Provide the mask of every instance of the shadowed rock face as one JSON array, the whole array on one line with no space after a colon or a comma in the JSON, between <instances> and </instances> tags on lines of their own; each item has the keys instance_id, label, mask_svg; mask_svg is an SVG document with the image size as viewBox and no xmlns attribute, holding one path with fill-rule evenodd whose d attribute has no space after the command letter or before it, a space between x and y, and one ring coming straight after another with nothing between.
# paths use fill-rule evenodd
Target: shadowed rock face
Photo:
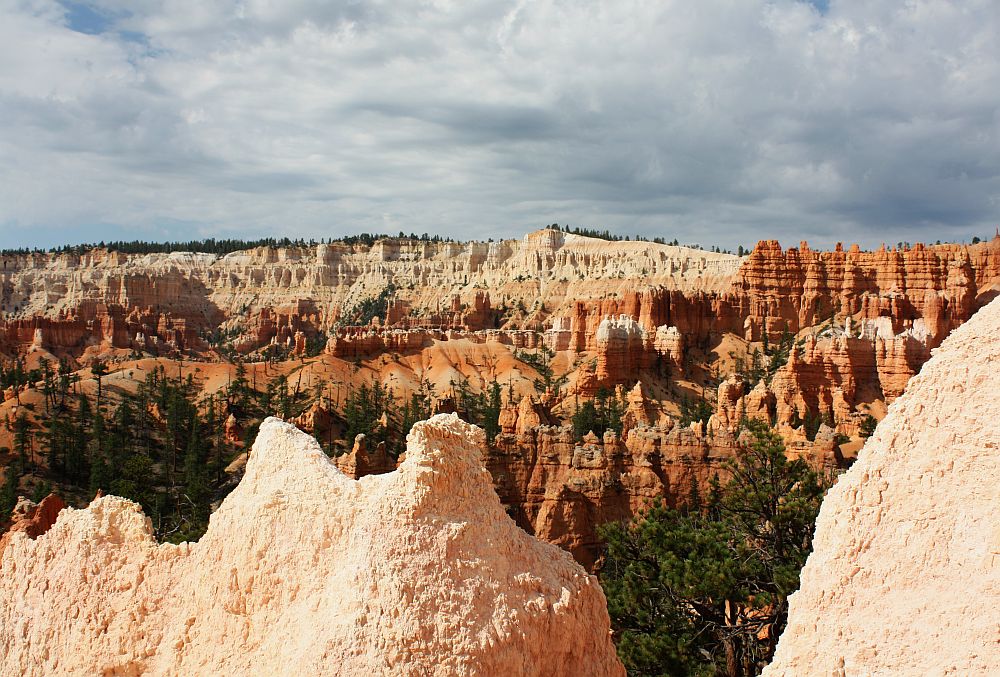
<instances>
[{"instance_id":1,"label":"shadowed rock face","mask_svg":"<svg viewBox=\"0 0 1000 677\"><path fill-rule=\"evenodd\" d=\"M16 532L0 560L0 654L3 674L107 674L574 675L624 675L610 640L608 616L601 587L566 553L523 533L505 514L482 462L483 432L451 415L440 415L416 425L408 438L407 458L395 472L352 481L337 470L310 437L275 419L266 419L250 455L244 479L212 517L208 531L198 544L156 545L149 521L134 503L112 496L99 498L84 510L64 509L54 527L34 541Z\"/></svg>"},{"instance_id":2,"label":"shadowed rock face","mask_svg":"<svg viewBox=\"0 0 1000 677\"><path fill-rule=\"evenodd\" d=\"M61 510L66 507L65 503L57 494L49 494L38 505L22 497L13 511L13 520L8 531L0 537L0 558L14 532L21 532L33 539L45 533L55 522Z\"/></svg>"},{"instance_id":3,"label":"shadowed rock face","mask_svg":"<svg viewBox=\"0 0 1000 677\"><path fill-rule=\"evenodd\" d=\"M1000 300L994 300L945 340L891 408L851 469L830 492L819 515L813 552L802 573L801 590L791 597L789 621L767 675L993 675L1000 664L997 605L1000 600L1000 428Z\"/></svg>"}]
</instances>

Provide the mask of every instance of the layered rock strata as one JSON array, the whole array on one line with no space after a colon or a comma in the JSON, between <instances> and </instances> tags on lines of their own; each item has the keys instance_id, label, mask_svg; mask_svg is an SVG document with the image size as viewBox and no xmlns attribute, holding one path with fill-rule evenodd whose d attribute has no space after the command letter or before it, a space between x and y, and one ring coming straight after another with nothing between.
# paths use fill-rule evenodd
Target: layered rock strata
<instances>
[{"instance_id":1,"label":"layered rock strata","mask_svg":"<svg viewBox=\"0 0 1000 677\"><path fill-rule=\"evenodd\" d=\"M789 622L765 675L978 675L995 674L1000 661L996 607L1000 599L1000 483L1000 400L996 396L1000 383L1000 299L985 307L946 340L889 410L850 471L830 490L818 518L813 552L801 574L801 589L790 598Z\"/></svg>"},{"instance_id":2,"label":"layered rock strata","mask_svg":"<svg viewBox=\"0 0 1000 677\"><path fill-rule=\"evenodd\" d=\"M737 256L644 242L610 242L543 229L516 241L456 243L397 239L381 240L372 245L334 243L310 246L264 247L223 255L182 253L134 255L95 249L85 253L11 255L0 257L0 310L9 315L55 318L91 304L116 304L126 308L153 308L196 323L216 322L220 315L230 318L252 315L267 307L276 313L311 314L295 305L307 300L323 313L316 321L326 329L338 319L340 309L348 309L391 285L396 289L388 316L395 322L404 321L410 310L426 315L438 313L444 322L479 330L492 326L496 309L505 303L545 301L551 311L575 299L589 299L634 287L636 281L678 289L724 289L741 263Z\"/></svg>"},{"instance_id":3,"label":"layered rock strata","mask_svg":"<svg viewBox=\"0 0 1000 677\"><path fill-rule=\"evenodd\" d=\"M409 436L406 459L396 472L351 480L335 469L312 438L273 418L265 421L248 460L243 480L213 515L207 532L198 543L156 545L149 520L134 503L110 496L97 499L85 510L64 509L55 525L36 541L15 532L0 561L0 668L3 675L186 674L495 675L625 675L611 644L605 600L598 584L569 555L524 533L505 515L482 463L483 432L444 414L416 425Z\"/></svg>"},{"instance_id":4,"label":"layered rock strata","mask_svg":"<svg viewBox=\"0 0 1000 677\"><path fill-rule=\"evenodd\" d=\"M707 435L703 426L682 427L671 422L657 425L635 424L623 438L610 431L599 437L590 433L578 444L569 426L539 426L523 429L518 434L501 433L491 447L486 461L498 494L516 523L539 538L566 549L589 570L604 550L597 528L609 522L628 520L658 500L674 508L687 503L695 493L704 497L714 476L724 483L728 477L727 461L736 455L739 441L727 433ZM828 471L838 466L836 443L830 438L817 437L816 443L797 442L789 445L789 454L802 457L819 470Z\"/></svg>"}]
</instances>

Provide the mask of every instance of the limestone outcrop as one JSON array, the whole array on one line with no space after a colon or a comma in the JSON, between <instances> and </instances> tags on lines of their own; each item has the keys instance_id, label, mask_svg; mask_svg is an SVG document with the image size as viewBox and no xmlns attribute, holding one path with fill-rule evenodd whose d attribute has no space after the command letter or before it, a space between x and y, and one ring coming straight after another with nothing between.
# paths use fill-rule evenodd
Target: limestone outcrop
<instances>
[{"instance_id":1,"label":"limestone outcrop","mask_svg":"<svg viewBox=\"0 0 1000 677\"><path fill-rule=\"evenodd\" d=\"M266 419L250 454L243 480L213 515L207 532L198 543L156 545L149 520L134 503L112 496L100 497L83 510L64 509L54 527L35 540L16 532L0 560L0 675L185 674L490 675L625 675L611 644L605 600L598 583L565 553L522 532L504 513L482 461L483 432L451 415L440 415L413 427L405 460L395 472L352 480L337 471L312 438L275 419Z\"/></svg>"},{"instance_id":2,"label":"limestone outcrop","mask_svg":"<svg viewBox=\"0 0 1000 677\"><path fill-rule=\"evenodd\" d=\"M801 574L801 589L791 597L789 619L772 664L764 671L769 677L805 675L976 675L995 674L1000 663L1000 644L996 608L1000 598L1000 483L1000 400L996 396L1000 383L1000 299L983 308L946 340L892 406L848 473L830 490L817 521L814 550Z\"/></svg>"}]
</instances>

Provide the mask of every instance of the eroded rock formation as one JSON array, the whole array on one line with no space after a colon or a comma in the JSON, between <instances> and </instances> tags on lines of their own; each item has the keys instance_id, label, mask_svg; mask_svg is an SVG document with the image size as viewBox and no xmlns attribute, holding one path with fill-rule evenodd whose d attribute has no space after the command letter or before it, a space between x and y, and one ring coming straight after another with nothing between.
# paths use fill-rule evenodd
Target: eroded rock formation
<instances>
[{"instance_id":1,"label":"eroded rock formation","mask_svg":"<svg viewBox=\"0 0 1000 677\"><path fill-rule=\"evenodd\" d=\"M505 515L482 463L483 432L446 414L413 427L405 461L396 472L353 481L336 470L312 438L275 419L264 421L241 482L213 515L207 534L196 544L156 545L149 521L134 503L108 495L83 510L64 510L54 526L36 540L14 532L0 562L0 672L5 675L186 674L487 675L625 675L610 640L608 616L600 586L569 555L524 533Z\"/></svg>"},{"instance_id":2,"label":"eroded rock formation","mask_svg":"<svg viewBox=\"0 0 1000 677\"><path fill-rule=\"evenodd\" d=\"M919 319L926 321L932 347L938 345L947 333L969 318L976 308L996 293L994 286L1000 278L1000 240L999 236L991 241L969 246L952 244L931 246L917 244L909 248L862 252L856 245L845 251L839 246L832 252L813 251L804 241L798 248L782 249L777 241L760 241L740 270L733 288L746 296L745 330L748 338L758 339L764 331L776 336L786 327L793 332L819 324L834 314L854 316L859 319L891 318L894 333L899 333Z\"/></svg>"},{"instance_id":3,"label":"eroded rock formation","mask_svg":"<svg viewBox=\"0 0 1000 677\"><path fill-rule=\"evenodd\" d=\"M669 505L676 506L688 500L694 488L707 492L713 474L725 478L724 462L735 454L736 440L723 434L711 439L698 431L674 425L654 426L637 425L629 431L624 441L611 431L600 438L592 434L577 443L569 426L539 425L537 414L524 398L514 421L509 421L490 449L487 462L499 496L517 522L537 537L565 548L588 568L594 564L601 551L597 528L607 522L628 519L655 500L664 499ZM526 414L531 422L522 426Z\"/></svg>"},{"instance_id":4,"label":"eroded rock formation","mask_svg":"<svg viewBox=\"0 0 1000 677\"><path fill-rule=\"evenodd\" d=\"M0 558L2 558L3 552L14 533L21 533L32 539L44 534L55 522L61 510L65 508L66 504L58 495L50 494L37 504L21 496L12 513L9 530L0 537Z\"/></svg>"},{"instance_id":5,"label":"eroded rock formation","mask_svg":"<svg viewBox=\"0 0 1000 677\"><path fill-rule=\"evenodd\" d=\"M1000 599L1000 522L997 516L1000 492L1000 400L996 397L1000 384L1000 302L992 301L949 337L891 407L849 472L829 492L817 521L814 550L801 574L801 589L791 597L789 621L767 675L863 675L994 674L1000 664L996 607Z\"/></svg>"},{"instance_id":6,"label":"eroded rock formation","mask_svg":"<svg viewBox=\"0 0 1000 677\"><path fill-rule=\"evenodd\" d=\"M379 241L371 246L339 243L286 248L264 247L224 255L184 253L133 255L94 249L82 254L32 254L0 257L0 310L14 319L38 316L52 319L77 316L88 322L96 315L95 307L152 308L196 329L208 329L232 317L252 321L259 340L284 342L297 331L331 327L343 311L391 285L395 288L387 319L406 328L430 323L470 330L493 328L501 304L545 302L548 314L577 299L593 299L635 286L635 280L674 289L722 289L728 284L741 262L736 256L643 242L609 242L542 229L516 241L455 243L397 239Z\"/></svg>"}]
</instances>

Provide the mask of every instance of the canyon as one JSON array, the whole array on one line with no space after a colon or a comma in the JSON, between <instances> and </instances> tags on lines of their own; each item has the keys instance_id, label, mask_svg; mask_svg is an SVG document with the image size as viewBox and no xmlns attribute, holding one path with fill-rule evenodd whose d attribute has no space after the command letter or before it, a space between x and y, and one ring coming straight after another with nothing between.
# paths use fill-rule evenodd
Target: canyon
<instances>
[{"instance_id":1,"label":"canyon","mask_svg":"<svg viewBox=\"0 0 1000 677\"><path fill-rule=\"evenodd\" d=\"M105 250L0 256L0 362L29 370L61 363L74 375L76 391L94 397L99 386L92 367L99 362L109 373L100 380L112 403L135 390L156 369L188 376L202 397L221 399L232 462L225 487L238 483L256 422L235 406L230 388L241 373L256 391L281 387L292 401L288 418L322 442L338 466L352 477L389 472L399 463L391 444L347 438L347 401L362 388L378 383L399 404L424 396L430 412L470 413L462 393L483 394L499 383L500 403L485 462L508 514L529 533L561 546L590 568L600 560L599 525L631 516L655 499L675 506L725 472L744 418L767 418L783 436L789 452L832 474L850 465L868 433L944 339L1000 293L1000 237L973 245L918 245L863 252L857 246L817 252L804 243L787 249L764 239L745 257L641 241L605 241L545 228L516 241L455 243L390 238L369 245L337 243L255 249L225 254L128 254ZM24 380L6 389L0 411L0 464L13 462L13 422L19 415L42 424L43 383ZM573 418L587 402L609 407L615 420L609 429L576 430ZM20 482L21 494L44 488L44 454ZM56 486L73 505L86 505L92 496L81 490ZM396 410L375 432L398 426Z\"/></svg>"}]
</instances>

